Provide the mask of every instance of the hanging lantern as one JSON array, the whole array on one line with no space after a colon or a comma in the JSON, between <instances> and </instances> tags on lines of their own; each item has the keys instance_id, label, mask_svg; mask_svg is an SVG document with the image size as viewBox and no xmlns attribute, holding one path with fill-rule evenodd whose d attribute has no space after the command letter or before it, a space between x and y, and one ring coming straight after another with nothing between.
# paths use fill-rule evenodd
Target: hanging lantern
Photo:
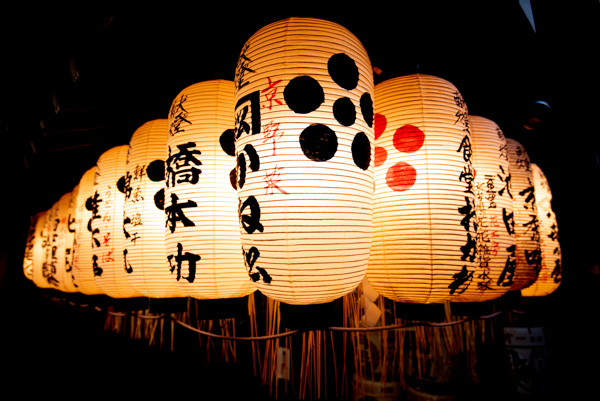
<instances>
[{"instance_id":1,"label":"hanging lantern","mask_svg":"<svg viewBox=\"0 0 600 401\"><path fill-rule=\"evenodd\" d=\"M166 119L148 121L136 130L130 140L125 174L119 182L119 189L124 195L123 217L124 243L123 254L126 276L131 286L143 296L154 298L166 298L181 297L182 295L171 275L166 257L165 238L165 219L163 203L164 197L164 165L167 153L166 146L168 131Z\"/></svg>"},{"instance_id":2,"label":"hanging lantern","mask_svg":"<svg viewBox=\"0 0 600 401\"><path fill-rule=\"evenodd\" d=\"M371 242L373 181L371 155L373 106L373 78L371 64L365 49L356 37L342 26L326 21L307 18L290 18L263 27L245 43L239 57L235 75L235 109L236 113L235 150L238 165L235 179L238 190L243 253L248 274L259 290L268 297L290 304L316 304L330 302L348 293L357 287L365 275Z\"/></svg>"},{"instance_id":3,"label":"hanging lantern","mask_svg":"<svg viewBox=\"0 0 600 401\"><path fill-rule=\"evenodd\" d=\"M41 252L39 256L39 269L34 270L33 280L37 287L63 291L64 287L65 266L64 237L64 231L66 227L66 213L70 200L71 192L61 196L48 210L46 214L42 236Z\"/></svg>"},{"instance_id":4,"label":"hanging lantern","mask_svg":"<svg viewBox=\"0 0 600 401\"><path fill-rule=\"evenodd\" d=\"M168 267L172 278L183 294L200 299L240 298L254 292L255 288L246 274L241 250L236 190L231 186L230 173L235 166L231 131L234 126L234 82L223 80L215 80L193 84L186 88L177 95L172 104L169 115L165 170L164 210L166 215L166 229L163 225ZM219 141L222 135L223 146Z\"/></svg>"},{"instance_id":5,"label":"hanging lantern","mask_svg":"<svg viewBox=\"0 0 600 401\"><path fill-rule=\"evenodd\" d=\"M123 252L124 246L123 207L125 195L118 190L117 185L120 178L125 175L126 164L129 145L119 145L108 150L101 154L96 163L95 178L92 196L87 201L86 207L92 211L88 224L92 234L92 266L95 280L102 293L113 298L131 298L141 296L128 282Z\"/></svg>"},{"instance_id":6,"label":"hanging lantern","mask_svg":"<svg viewBox=\"0 0 600 401\"><path fill-rule=\"evenodd\" d=\"M474 173L473 188L475 195L477 226L477 236L476 269L471 283L464 293L452 299L453 302L481 302L496 299L508 291L510 287L507 270L514 264L515 250L515 237L512 225L506 224L508 217L513 215L513 200L511 191L510 172L506 139L498 125L492 121L483 117L470 115L469 119L471 127L471 137L473 153L473 169Z\"/></svg>"},{"instance_id":7,"label":"hanging lantern","mask_svg":"<svg viewBox=\"0 0 600 401\"><path fill-rule=\"evenodd\" d=\"M551 294L559 287L562 279L562 261L556 217L551 205L552 195L550 187L546 177L541 169L537 164L531 163L535 192L540 234L541 266L540 272L536 281L532 285L520 290L523 297L545 296Z\"/></svg>"},{"instance_id":8,"label":"hanging lantern","mask_svg":"<svg viewBox=\"0 0 600 401\"><path fill-rule=\"evenodd\" d=\"M476 240L475 198L473 188L472 149L467 107L460 93L454 85L447 81L433 76L416 74L390 79L375 86L375 182L373 243L367 276L375 290L385 297L399 302L423 304L440 304L465 292L474 283Z\"/></svg>"},{"instance_id":9,"label":"hanging lantern","mask_svg":"<svg viewBox=\"0 0 600 401\"><path fill-rule=\"evenodd\" d=\"M79 185L76 185L71 194L65 215L64 238L64 280L63 282L64 286L63 291L71 293L75 292L79 292L74 280L73 269L73 261L75 246L76 213L77 200L79 189Z\"/></svg>"},{"instance_id":10,"label":"hanging lantern","mask_svg":"<svg viewBox=\"0 0 600 401\"><path fill-rule=\"evenodd\" d=\"M80 293L87 295L98 295L102 293L94 278L93 255L93 242L91 229L92 211L92 202L94 191L94 184L96 167L94 166L86 171L82 176L78 185L78 191L75 202L75 237L72 269L74 284Z\"/></svg>"},{"instance_id":11,"label":"hanging lantern","mask_svg":"<svg viewBox=\"0 0 600 401\"><path fill-rule=\"evenodd\" d=\"M23 266L23 272L26 278L33 281L34 271L40 268L36 264L36 255L38 248L40 248L43 240L42 233L45 226L45 223L47 211L42 211L31 217L30 224L25 246Z\"/></svg>"},{"instance_id":12,"label":"hanging lantern","mask_svg":"<svg viewBox=\"0 0 600 401\"><path fill-rule=\"evenodd\" d=\"M538 276L541 266L541 257L539 223L532 170L529 156L523 146L513 139L507 138L508 151L511 175L512 193L514 201L514 215L512 219L516 240L516 247L515 262L507 271L506 281L512 282L510 291L518 291L532 284ZM509 216L507 225L511 223Z\"/></svg>"}]
</instances>

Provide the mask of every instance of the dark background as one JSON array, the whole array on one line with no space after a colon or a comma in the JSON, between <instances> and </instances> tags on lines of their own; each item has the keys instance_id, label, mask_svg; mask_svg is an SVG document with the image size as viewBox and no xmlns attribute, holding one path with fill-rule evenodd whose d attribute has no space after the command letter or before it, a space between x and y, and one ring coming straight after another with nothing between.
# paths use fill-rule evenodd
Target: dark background
<instances>
[{"instance_id":1,"label":"dark background","mask_svg":"<svg viewBox=\"0 0 600 401\"><path fill-rule=\"evenodd\" d=\"M311 12L317 8L298 5L287 11L282 6L200 5L191 6L173 1L133 7L104 1L101 6L52 4L1 6L2 57L0 98L1 138L0 144L2 233L0 255L1 355L18 354L14 372L30 376L29 368L54 370L39 360L60 358L62 351L80 363L72 350L56 349L46 337L57 338L66 332L92 338L89 343L106 350L87 326L97 324L52 316L36 290L22 275L22 259L30 215L49 208L61 195L74 189L83 173L95 164L97 157L112 146L128 143L131 134L146 121L166 117L172 100L186 86L209 79L233 79L237 57L245 41L263 25L295 15L327 19L345 26L363 42L373 65L382 71L374 77L377 83L393 77L420 72L450 80L461 92L472 114L495 120L506 136L520 141L547 177L554 196L553 207L557 215L564 265L563 282L558 291L535 304L535 315L552 332L553 382L556 387L575 391L596 387L600 281L598 177L600 172L598 118L598 50L599 4L597 0L557 1L531 0L535 30L516 0L499 1L396 1L393 7L373 2L349 13L349 2L339 12ZM535 102L541 100L551 105L533 130L524 128Z\"/></svg>"}]
</instances>

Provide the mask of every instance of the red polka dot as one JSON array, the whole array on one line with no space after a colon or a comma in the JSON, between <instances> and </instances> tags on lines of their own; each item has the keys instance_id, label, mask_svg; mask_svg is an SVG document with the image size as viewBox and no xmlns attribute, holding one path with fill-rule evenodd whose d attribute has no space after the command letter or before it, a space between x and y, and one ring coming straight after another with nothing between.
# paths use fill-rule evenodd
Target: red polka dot
<instances>
[{"instance_id":1,"label":"red polka dot","mask_svg":"<svg viewBox=\"0 0 600 401\"><path fill-rule=\"evenodd\" d=\"M387 158L387 151L382 147L375 147L375 155L374 166L377 167L383 164Z\"/></svg>"},{"instance_id":2,"label":"red polka dot","mask_svg":"<svg viewBox=\"0 0 600 401\"><path fill-rule=\"evenodd\" d=\"M387 125L387 121L385 116L381 114L375 114L374 117L374 129L375 139L378 139L384 131Z\"/></svg>"},{"instance_id":3,"label":"red polka dot","mask_svg":"<svg viewBox=\"0 0 600 401\"><path fill-rule=\"evenodd\" d=\"M421 148L423 144L425 136L423 132L418 128L414 126L410 125L404 125L395 132L393 139L393 143L396 149L402 152L407 153L411 153L415 152Z\"/></svg>"},{"instance_id":4,"label":"red polka dot","mask_svg":"<svg viewBox=\"0 0 600 401\"><path fill-rule=\"evenodd\" d=\"M397 191L405 191L411 188L414 184L416 180L416 171L410 164L403 162L399 162L389 168L386 174L386 183L392 190Z\"/></svg>"}]
</instances>

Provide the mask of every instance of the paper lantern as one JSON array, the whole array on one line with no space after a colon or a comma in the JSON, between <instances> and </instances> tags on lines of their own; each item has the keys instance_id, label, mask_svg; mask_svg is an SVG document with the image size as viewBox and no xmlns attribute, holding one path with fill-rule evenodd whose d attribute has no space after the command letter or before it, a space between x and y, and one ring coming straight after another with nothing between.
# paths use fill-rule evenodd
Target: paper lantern
<instances>
[{"instance_id":1,"label":"paper lantern","mask_svg":"<svg viewBox=\"0 0 600 401\"><path fill-rule=\"evenodd\" d=\"M63 291L71 293L79 291L75 283L73 272L73 261L75 249L76 212L78 194L79 190L79 185L76 185L71 193L65 214L64 239L64 280L63 282L64 286Z\"/></svg>"},{"instance_id":2,"label":"paper lantern","mask_svg":"<svg viewBox=\"0 0 600 401\"><path fill-rule=\"evenodd\" d=\"M171 275L166 256L165 238L164 189L164 170L167 151L166 147L168 131L166 118L147 122L138 128L131 137L125 175L120 180L120 189L124 196L123 232L125 236L123 254L127 280L133 288L143 296L154 298L181 297L182 294Z\"/></svg>"},{"instance_id":3,"label":"paper lantern","mask_svg":"<svg viewBox=\"0 0 600 401\"><path fill-rule=\"evenodd\" d=\"M78 185L78 191L75 202L75 235L73 261L72 267L74 284L80 293L87 295L98 295L102 293L94 278L93 257L93 241L91 228L94 187L96 166L94 166L86 171L82 176Z\"/></svg>"},{"instance_id":4,"label":"paper lantern","mask_svg":"<svg viewBox=\"0 0 600 401\"><path fill-rule=\"evenodd\" d=\"M549 184L545 175L541 169L537 164L531 163L535 192L540 234L541 264L541 268L537 279L533 284L521 290L521 294L525 297L544 296L551 294L560 286L562 278L562 261L561 250L559 242L558 227L555 213L553 211L551 203L552 199L552 193Z\"/></svg>"},{"instance_id":5,"label":"paper lantern","mask_svg":"<svg viewBox=\"0 0 600 401\"><path fill-rule=\"evenodd\" d=\"M476 267L476 233L475 198L473 188L472 150L467 106L459 91L452 83L434 76L415 74L395 78L379 83L375 88L375 182L373 243L367 276L375 290L385 297L399 302L425 304L440 304L464 292L473 284Z\"/></svg>"},{"instance_id":6,"label":"paper lantern","mask_svg":"<svg viewBox=\"0 0 600 401\"><path fill-rule=\"evenodd\" d=\"M473 169L474 173L473 188L475 195L477 227L477 240L476 269L470 285L465 292L452 299L453 302L479 302L492 300L501 296L511 288L507 270L514 264L515 252L515 237L513 227L509 223L509 216L513 216L513 202L510 177L510 167L508 159L508 150L505 136L498 125L492 121L483 117L470 115L469 119L471 126L471 137L473 153Z\"/></svg>"},{"instance_id":7,"label":"paper lantern","mask_svg":"<svg viewBox=\"0 0 600 401\"><path fill-rule=\"evenodd\" d=\"M163 228L166 245L167 260L172 278L183 294L200 299L240 298L254 292L255 288L247 276L241 251L239 227L237 193L231 184L230 173L235 167L232 145L223 149L220 142L221 134L234 128L234 85L232 81L215 80L194 84L182 90L172 103L168 120L168 130L164 201L166 224ZM223 141L227 142L225 133Z\"/></svg>"},{"instance_id":8,"label":"paper lantern","mask_svg":"<svg viewBox=\"0 0 600 401\"><path fill-rule=\"evenodd\" d=\"M371 243L373 174L371 157L373 102L373 80L371 64L365 49L357 38L342 26L326 21L307 18L290 18L265 26L248 39L241 51L235 75L235 108L236 112L235 151L238 163L236 181L238 189L243 252L248 273L259 290L268 297L290 304L314 304L330 302L355 289L364 277Z\"/></svg>"},{"instance_id":9,"label":"paper lantern","mask_svg":"<svg viewBox=\"0 0 600 401\"><path fill-rule=\"evenodd\" d=\"M118 180L125 175L126 165L129 145L118 145L101 154L96 163L94 187L92 196L88 198L86 207L92 211L88 225L92 234L92 266L95 280L102 293L113 298L129 298L137 297L141 295L128 283L124 257L124 233L123 218L124 194L117 189Z\"/></svg>"},{"instance_id":10,"label":"paper lantern","mask_svg":"<svg viewBox=\"0 0 600 401\"><path fill-rule=\"evenodd\" d=\"M71 192L63 195L50 207L45 215L44 227L42 233L42 242L39 257L39 268L34 270L33 280L37 287L64 291L65 269L65 263L64 232L66 228L66 215L68 206L70 201Z\"/></svg>"},{"instance_id":11,"label":"paper lantern","mask_svg":"<svg viewBox=\"0 0 600 401\"><path fill-rule=\"evenodd\" d=\"M514 215L512 219L516 240L515 263L507 271L506 281L511 282L510 291L518 291L530 285L537 279L541 266L541 256L539 222L537 211L533 173L529 156L522 144L512 138L507 138L508 151L511 175L512 191L514 202ZM510 225L510 215L508 221Z\"/></svg>"},{"instance_id":12,"label":"paper lantern","mask_svg":"<svg viewBox=\"0 0 600 401\"><path fill-rule=\"evenodd\" d=\"M42 235L43 228L45 227L45 218L47 211L43 211L37 213L30 218L30 223L25 246L23 265L23 272L26 278L33 281L34 271L40 267L35 266L36 260L35 255L43 240Z\"/></svg>"}]
</instances>

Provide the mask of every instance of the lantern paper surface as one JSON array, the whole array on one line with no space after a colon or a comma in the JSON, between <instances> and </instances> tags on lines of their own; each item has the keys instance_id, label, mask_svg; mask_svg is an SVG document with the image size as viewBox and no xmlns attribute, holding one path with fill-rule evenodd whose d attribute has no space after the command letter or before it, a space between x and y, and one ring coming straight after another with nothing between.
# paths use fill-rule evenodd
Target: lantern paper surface
<instances>
[{"instance_id":1,"label":"lantern paper surface","mask_svg":"<svg viewBox=\"0 0 600 401\"><path fill-rule=\"evenodd\" d=\"M537 210L539 220L541 257L541 269L537 279L532 285L521 290L521 294L526 297L539 296L545 296L554 292L560 285L562 278L562 261L556 217L551 205L552 197L552 193L549 184L545 175L541 169L537 164L532 163L531 166L533 173Z\"/></svg>"},{"instance_id":2,"label":"lantern paper surface","mask_svg":"<svg viewBox=\"0 0 600 401\"><path fill-rule=\"evenodd\" d=\"M73 259L75 244L76 216L76 205L79 189L79 185L76 185L72 192L70 193L69 200L65 214L64 238L63 243L64 251L64 272L63 291L71 293L75 292L79 292L74 281L73 270Z\"/></svg>"},{"instance_id":3,"label":"lantern paper surface","mask_svg":"<svg viewBox=\"0 0 600 401\"><path fill-rule=\"evenodd\" d=\"M123 228L125 237L123 254L127 278L132 287L142 295L151 298L181 297L182 295L171 275L166 256L165 237L164 190L164 170L167 151L166 147L168 131L166 118L147 122L138 128L131 137L125 175L121 180L120 189L124 196Z\"/></svg>"},{"instance_id":4,"label":"lantern paper surface","mask_svg":"<svg viewBox=\"0 0 600 401\"><path fill-rule=\"evenodd\" d=\"M373 78L371 64L365 49L356 37L342 26L326 21L307 18L290 18L265 26L248 39L241 51L235 75L236 129L235 152L238 164L236 182L238 189L243 252L248 273L260 291L270 298L291 304L313 304L329 302L346 294L357 287L365 275L371 242L373 174L371 157L373 136Z\"/></svg>"},{"instance_id":5,"label":"lantern paper surface","mask_svg":"<svg viewBox=\"0 0 600 401\"><path fill-rule=\"evenodd\" d=\"M541 265L540 236L533 173L529 156L522 144L512 138L507 138L508 151L511 173L512 191L514 202L514 214L513 219L516 242L516 250L514 270L514 275L510 275L512 268L507 272L507 280L512 280L510 291L518 291L532 284L537 278Z\"/></svg>"},{"instance_id":6,"label":"lantern paper surface","mask_svg":"<svg viewBox=\"0 0 600 401\"><path fill-rule=\"evenodd\" d=\"M66 221L67 210L69 205L71 193L68 193L61 196L46 213L42 247L41 264L41 268L34 271L33 281L39 288L50 288L62 291L64 290L65 271L65 250L64 243L65 239Z\"/></svg>"},{"instance_id":7,"label":"lantern paper surface","mask_svg":"<svg viewBox=\"0 0 600 401\"><path fill-rule=\"evenodd\" d=\"M375 183L373 243L367 276L374 289L385 297L399 302L428 304L445 302L462 293L472 284L475 271L476 232L475 199L473 189L472 149L467 107L458 89L448 81L432 76L416 74L391 79L378 84L375 89Z\"/></svg>"},{"instance_id":8,"label":"lantern paper surface","mask_svg":"<svg viewBox=\"0 0 600 401\"><path fill-rule=\"evenodd\" d=\"M256 291L245 270L240 241L237 194L231 183L230 174L235 167L233 143L223 148L220 141L222 134L224 143L233 139L230 134L234 126L234 86L232 81L214 80L194 84L182 90L172 102L168 122L167 153L165 167L165 202L166 228L163 224L168 266L172 280L177 284L182 293L198 299L214 299L242 297Z\"/></svg>"},{"instance_id":9,"label":"lantern paper surface","mask_svg":"<svg viewBox=\"0 0 600 401\"><path fill-rule=\"evenodd\" d=\"M46 211L42 212L39 212L30 218L30 223L25 245L23 263L23 272L26 278L33 281L34 259L34 250L41 242L41 231Z\"/></svg>"},{"instance_id":10,"label":"lantern paper surface","mask_svg":"<svg viewBox=\"0 0 600 401\"><path fill-rule=\"evenodd\" d=\"M469 118L471 126L471 137L473 153L473 168L475 175L473 182L473 190L475 194L477 227L477 245L476 268L471 283L464 293L452 299L453 302L481 302L496 299L508 291L510 287L507 270L514 264L515 252L515 237L513 227L506 224L508 216L513 215L513 200L511 191L510 172L506 139L499 126L487 118L471 115Z\"/></svg>"},{"instance_id":11,"label":"lantern paper surface","mask_svg":"<svg viewBox=\"0 0 600 401\"><path fill-rule=\"evenodd\" d=\"M92 213L89 224L92 234L92 264L95 280L102 293L114 298L126 298L139 297L140 295L128 282L125 268L124 251L124 235L123 217L124 195L117 187L118 180L125 175L126 164L129 145L119 145L108 150L99 156L96 164L95 179L92 197L88 201L87 207L91 209Z\"/></svg>"},{"instance_id":12,"label":"lantern paper surface","mask_svg":"<svg viewBox=\"0 0 600 401\"><path fill-rule=\"evenodd\" d=\"M86 171L82 176L79 182L75 208L75 237L73 261L73 279L75 285L80 292L86 295L98 295L103 293L97 285L94 277L93 256L93 246L95 246L92 236L91 228L93 205L94 184L96 175L95 173L96 167L94 166Z\"/></svg>"},{"instance_id":13,"label":"lantern paper surface","mask_svg":"<svg viewBox=\"0 0 600 401\"><path fill-rule=\"evenodd\" d=\"M46 217L47 211L42 211L33 216L30 221L30 226L26 243L25 249L23 269L24 270L24 274L29 280L34 281L34 272L41 271L42 260L41 256L43 255L42 248L42 244L46 239L44 236L44 230L46 226Z\"/></svg>"}]
</instances>

